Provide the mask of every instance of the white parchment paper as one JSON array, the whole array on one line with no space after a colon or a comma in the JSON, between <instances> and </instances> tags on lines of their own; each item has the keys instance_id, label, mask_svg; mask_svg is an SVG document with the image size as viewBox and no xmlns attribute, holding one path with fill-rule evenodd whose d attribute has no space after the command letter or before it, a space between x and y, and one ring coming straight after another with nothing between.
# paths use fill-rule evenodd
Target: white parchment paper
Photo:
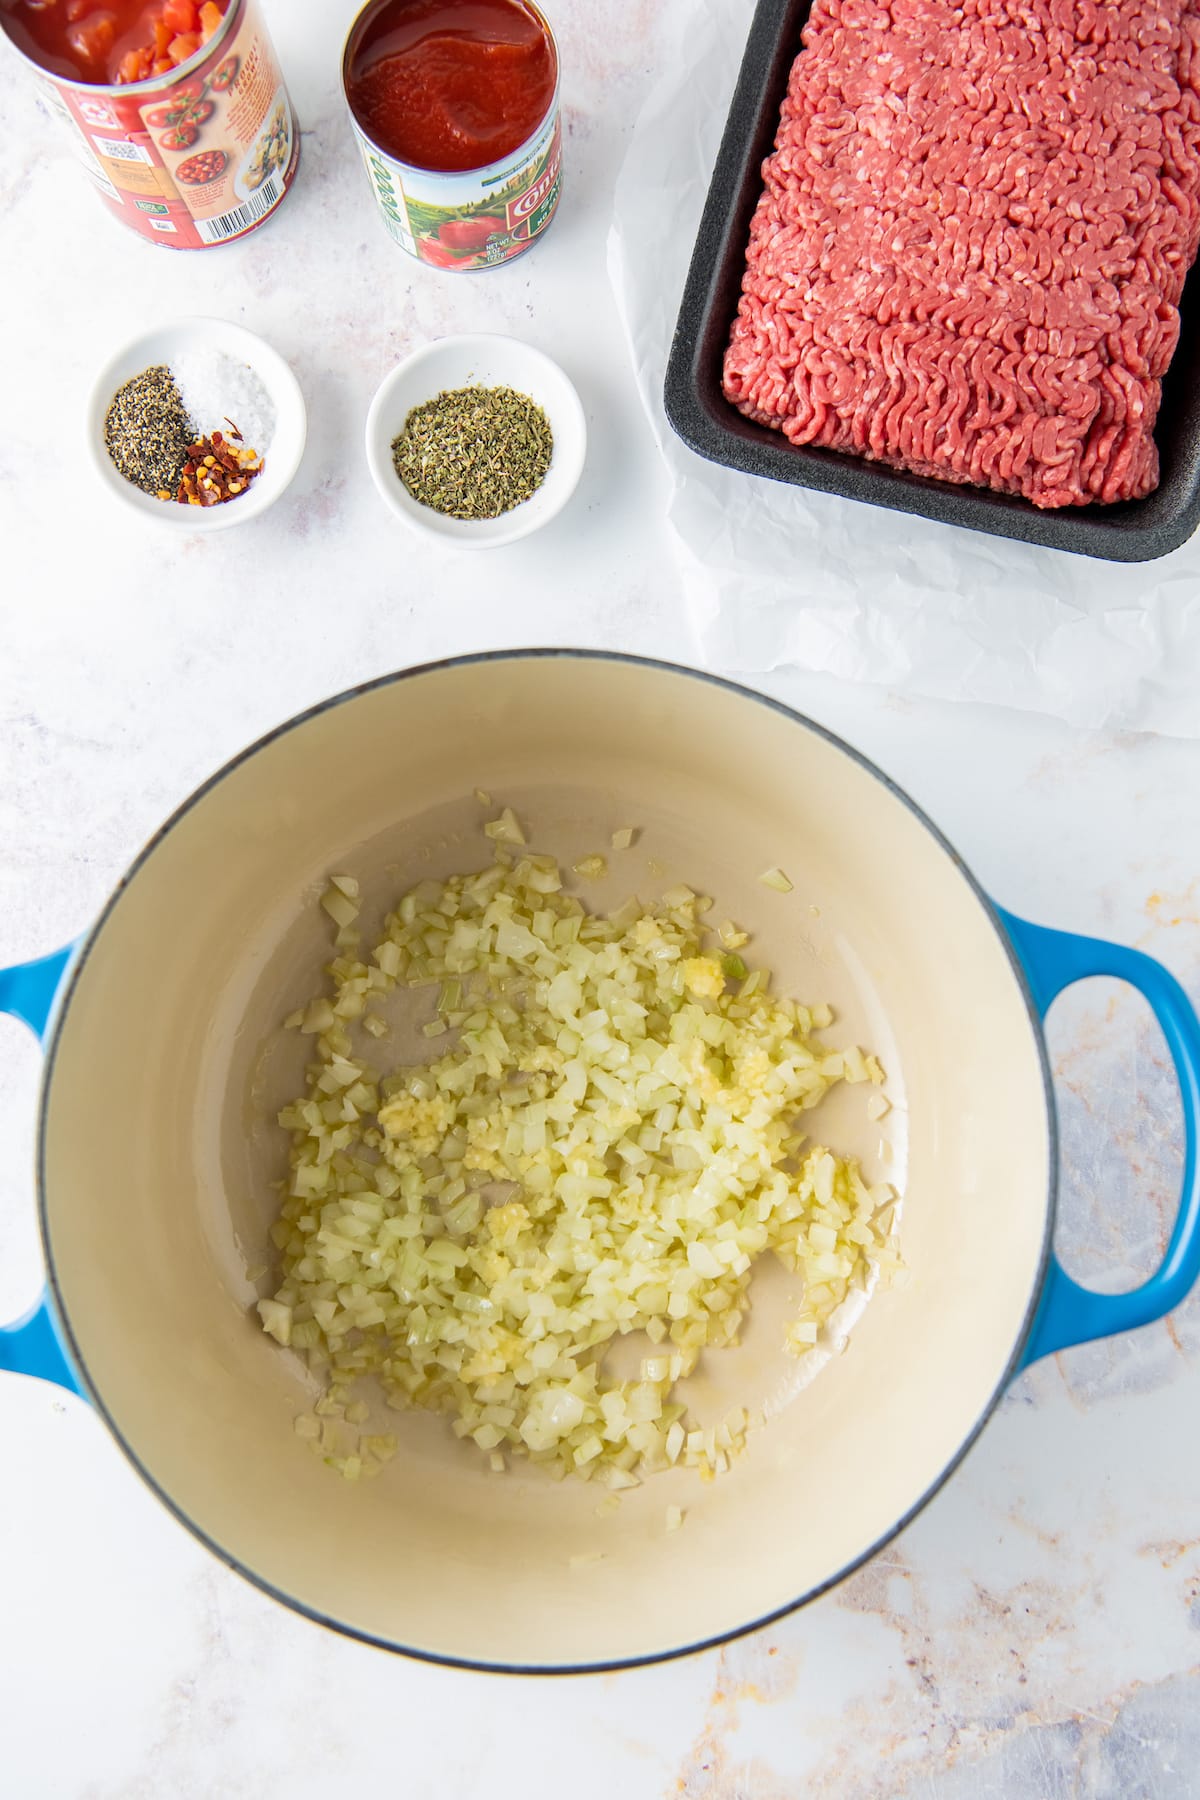
<instances>
[{"instance_id":1,"label":"white parchment paper","mask_svg":"<svg viewBox=\"0 0 1200 1800\"><path fill-rule=\"evenodd\" d=\"M744 673L820 672L931 698L989 702L1052 714L1076 725L1200 737L1200 534L1169 558L1143 565L1116 565L1025 546L725 470L696 456L677 439L666 421L661 397L667 357L690 255L753 10L750 0L694 0L683 10L658 83L637 122L618 184L608 259L642 391L671 479L669 521L704 655L712 666Z\"/></svg>"}]
</instances>

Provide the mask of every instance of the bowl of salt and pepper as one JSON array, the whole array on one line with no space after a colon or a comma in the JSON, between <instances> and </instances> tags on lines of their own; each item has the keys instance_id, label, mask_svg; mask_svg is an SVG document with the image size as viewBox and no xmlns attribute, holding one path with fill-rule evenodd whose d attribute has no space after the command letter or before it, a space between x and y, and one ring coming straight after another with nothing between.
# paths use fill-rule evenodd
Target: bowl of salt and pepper
<instances>
[{"instance_id":1,"label":"bowl of salt and pepper","mask_svg":"<svg viewBox=\"0 0 1200 1800\"><path fill-rule=\"evenodd\" d=\"M144 517L193 533L221 530L261 515L284 493L299 467L306 441L306 412L299 384L284 359L263 340L241 326L213 319L191 317L140 335L108 363L94 384L88 414L88 443L94 465L111 492Z\"/></svg>"}]
</instances>

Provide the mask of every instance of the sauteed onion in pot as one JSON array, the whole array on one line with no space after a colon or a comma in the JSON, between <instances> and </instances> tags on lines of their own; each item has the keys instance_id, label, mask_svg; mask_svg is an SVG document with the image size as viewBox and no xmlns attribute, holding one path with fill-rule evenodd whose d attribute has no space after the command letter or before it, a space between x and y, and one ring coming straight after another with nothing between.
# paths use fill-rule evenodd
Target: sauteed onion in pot
<instances>
[{"instance_id":1,"label":"sauteed onion in pot","mask_svg":"<svg viewBox=\"0 0 1200 1800\"><path fill-rule=\"evenodd\" d=\"M483 872L424 882L403 896L370 954L360 946L358 882L335 875L322 903L338 931L328 990L287 1022L315 1040L305 1092L279 1115L291 1138L289 1179L272 1237L283 1261L278 1290L258 1308L266 1332L307 1357L327 1391L296 1429L349 1479L375 1473L396 1449L390 1434L356 1434L369 1409L353 1392L360 1377L376 1376L391 1406L439 1410L500 1469L509 1453L619 1489L672 1464L719 1474L742 1445L750 1421L741 1407L702 1427L674 1392L703 1352L736 1342L755 1260L769 1252L804 1277L803 1296L786 1330L786 1350L806 1355L852 1291L897 1268L892 1190L867 1185L855 1163L808 1139L801 1120L837 1082L882 1083L880 1065L857 1047L829 1048L815 1035L833 1023L829 1009L771 995L770 976L724 946L746 938L729 923L718 934L703 923L712 902L680 886L649 908L634 899L606 917L588 912L551 858L528 851L521 822L507 809L487 827L496 858ZM401 988L434 1007L422 1029L434 1060L387 1070L388 997ZM604 1354L618 1338L637 1332L645 1345L637 1380L607 1372Z\"/></svg>"}]
</instances>

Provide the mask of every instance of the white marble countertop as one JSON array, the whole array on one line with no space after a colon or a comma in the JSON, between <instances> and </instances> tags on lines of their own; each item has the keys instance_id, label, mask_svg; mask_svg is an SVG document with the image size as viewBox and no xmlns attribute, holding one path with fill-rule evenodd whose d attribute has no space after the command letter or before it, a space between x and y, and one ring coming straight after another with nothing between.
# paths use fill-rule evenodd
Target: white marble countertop
<instances>
[{"instance_id":1,"label":"white marble countertop","mask_svg":"<svg viewBox=\"0 0 1200 1800\"><path fill-rule=\"evenodd\" d=\"M236 247L196 256L152 252L104 216L14 58L0 57L0 127L9 150L0 179L0 538L0 966L51 950L80 932L145 837L200 779L259 732L343 686L407 663L469 649L536 643L596 644L694 660L692 619L663 520L665 488L607 283L605 245L614 178L674 0L557 0L567 99L567 187L559 222L532 255L481 279L446 276L412 266L378 228L335 87L336 59L354 0L264 0L305 134L300 184L273 225ZM221 1568L157 1506L85 1405L36 1382L0 1377L0 1789L15 1800L308 1800L365 1791L469 1800L586 1800L682 1794L693 1800L892 1796L1018 1800L1196 1795L1200 1774L1200 1297L1168 1321L1123 1340L1054 1358L1021 1377L957 1477L884 1556L816 1605L725 1651L626 1676L522 1683L426 1668L340 1639L291 1615ZM931 812L999 900L1034 919L1136 942L1157 954L1200 996L1200 744L1079 734L1031 715L925 703L796 676L786 694L874 757ZM582 390L593 444L577 500L543 535L485 559L439 555L387 518L360 454L361 425L373 387L405 348L452 328L526 335L560 359ZM310 447L293 489L271 514L243 532L161 543L114 506L88 471L79 439L83 398L97 364L143 323L185 312L216 312L262 331L295 366L310 405ZM1150 1270L1166 1238L1180 1163L1177 1105L1145 1007L1110 986L1093 983L1056 1007L1050 1032L1063 1118L1065 1181L1060 1239L1073 1272L1110 1287ZM30 1173L38 1055L18 1025L0 1018L0 1318L22 1311L40 1281Z\"/></svg>"}]
</instances>

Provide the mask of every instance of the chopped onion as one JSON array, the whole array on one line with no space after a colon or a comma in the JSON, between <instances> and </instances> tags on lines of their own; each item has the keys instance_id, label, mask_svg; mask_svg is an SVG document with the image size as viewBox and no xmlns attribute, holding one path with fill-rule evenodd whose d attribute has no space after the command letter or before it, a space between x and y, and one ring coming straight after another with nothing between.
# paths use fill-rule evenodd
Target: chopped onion
<instances>
[{"instance_id":1,"label":"chopped onion","mask_svg":"<svg viewBox=\"0 0 1200 1800\"><path fill-rule=\"evenodd\" d=\"M330 887L322 898L321 904L336 924L342 927L349 927L358 916L359 910L357 899L346 893L338 878L335 878Z\"/></svg>"},{"instance_id":2,"label":"chopped onion","mask_svg":"<svg viewBox=\"0 0 1200 1800\"><path fill-rule=\"evenodd\" d=\"M494 841L522 846L527 843L526 837L514 813L511 808L504 808L498 818L485 824L484 829L485 834Z\"/></svg>"},{"instance_id":3,"label":"chopped onion","mask_svg":"<svg viewBox=\"0 0 1200 1800\"><path fill-rule=\"evenodd\" d=\"M359 904L352 877L334 877L321 903L338 927L329 990L289 1019L315 1041L305 1092L278 1115L291 1140L289 1175L272 1237L283 1264L276 1294L256 1304L263 1329L325 1376L325 1393L298 1434L348 1480L371 1479L394 1452L394 1440L356 1434L369 1415L353 1386L373 1375L390 1407L440 1410L497 1472L511 1453L617 1493L672 1465L718 1474L742 1447L750 1422L740 1408L713 1426L690 1416L674 1392L701 1354L738 1341L753 1263L768 1251L804 1277L804 1294L785 1337L789 1350L807 1354L838 1306L876 1270L897 1271L892 1190L866 1187L855 1164L803 1139L796 1123L838 1080L883 1082L879 1064L854 1046L828 1050L810 1035L833 1014L770 995L768 974L729 952L746 937L726 922L714 939L699 918L708 901L680 884L649 910L632 900L603 918L566 893L554 859L500 849L487 870L420 884L399 901L369 955L343 942ZM381 1070L363 1059L389 1027L366 1005L398 988L436 990L436 1015L420 1026L435 1061ZM630 1381L605 1372L605 1348L631 1331L659 1346ZM483 829L500 846L525 845L523 828L508 807Z\"/></svg>"},{"instance_id":4,"label":"chopped onion","mask_svg":"<svg viewBox=\"0 0 1200 1800\"><path fill-rule=\"evenodd\" d=\"M257 1302L257 1308L264 1331L285 1347L290 1344L292 1335L293 1316L292 1307L278 1300L265 1299Z\"/></svg>"},{"instance_id":5,"label":"chopped onion","mask_svg":"<svg viewBox=\"0 0 1200 1800\"><path fill-rule=\"evenodd\" d=\"M789 893L793 891L793 884L782 870L776 867L771 867L760 875L759 880L762 885L781 893Z\"/></svg>"}]
</instances>

